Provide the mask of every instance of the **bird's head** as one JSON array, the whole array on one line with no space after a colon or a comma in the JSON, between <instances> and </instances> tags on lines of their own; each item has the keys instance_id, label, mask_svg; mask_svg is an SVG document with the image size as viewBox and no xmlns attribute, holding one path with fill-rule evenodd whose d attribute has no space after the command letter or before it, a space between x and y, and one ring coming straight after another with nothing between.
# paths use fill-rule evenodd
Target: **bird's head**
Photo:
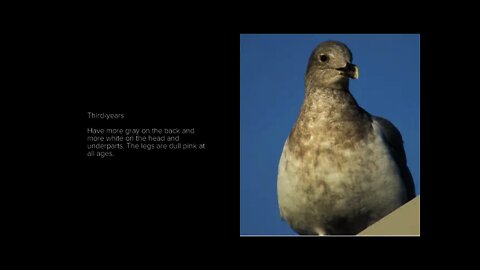
<instances>
[{"instance_id":1,"label":"bird's head","mask_svg":"<svg viewBox=\"0 0 480 270\"><path fill-rule=\"evenodd\" d=\"M352 61L352 53L346 45L337 41L327 41L321 43L315 48L310 57L305 78L305 81L307 88L312 87L326 87L338 89L348 89L349 78L357 79L359 75L359 70L357 66L351 63Z\"/></svg>"}]
</instances>

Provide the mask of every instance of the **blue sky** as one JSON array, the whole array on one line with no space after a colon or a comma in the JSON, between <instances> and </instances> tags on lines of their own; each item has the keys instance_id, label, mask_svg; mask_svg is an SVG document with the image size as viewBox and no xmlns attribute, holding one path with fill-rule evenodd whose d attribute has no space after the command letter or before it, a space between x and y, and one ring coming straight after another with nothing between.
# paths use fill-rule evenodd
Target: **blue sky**
<instances>
[{"instance_id":1,"label":"blue sky","mask_svg":"<svg viewBox=\"0 0 480 270\"><path fill-rule=\"evenodd\" d=\"M276 184L278 163L285 141L298 115L304 96L304 76L309 56L318 43L328 40L337 40L347 44L353 55L353 63L359 66L360 72L359 80L350 80L350 91L362 107L372 114L389 119L401 132L404 142L409 167L415 182L417 196L420 189L420 36L412 34L398 35L363 34L287 35L240 35L240 96L241 100L240 129L240 234L296 235L280 217L278 209Z\"/></svg>"}]
</instances>

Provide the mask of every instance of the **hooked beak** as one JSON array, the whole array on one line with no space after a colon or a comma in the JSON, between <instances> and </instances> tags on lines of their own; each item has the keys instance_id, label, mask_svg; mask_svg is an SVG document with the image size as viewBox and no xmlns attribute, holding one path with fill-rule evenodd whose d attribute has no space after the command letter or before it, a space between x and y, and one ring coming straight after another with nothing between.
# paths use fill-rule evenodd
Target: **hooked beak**
<instances>
[{"instance_id":1,"label":"hooked beak","mask_svg":"<svg viewBox=\"0 0 480 270\"><path fill-rule=\"evenodd\" d=\"M359 68L355 65L350 63L346 63L348 64L344 67L342 68L338 68L336 69L340 71L344 74L348 76L353 79L358 79L359 75Z\"/></svg>"}]
</instances>

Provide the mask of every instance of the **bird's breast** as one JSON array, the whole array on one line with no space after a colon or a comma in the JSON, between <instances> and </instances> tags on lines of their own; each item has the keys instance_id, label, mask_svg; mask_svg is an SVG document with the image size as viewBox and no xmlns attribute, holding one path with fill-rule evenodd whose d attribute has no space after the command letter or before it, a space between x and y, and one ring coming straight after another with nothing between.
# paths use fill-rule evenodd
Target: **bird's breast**
<instances>
[{"instance_id":1,"label":"bird's breast","mask_svg":"<svg viewBox=\"0 0 480 270\"><path fill-rule=\"evenodd\" d=\"M401 205L404 194L399 171L382 138L379 130L370 124L362 127L360 131L355 123L340 122L314 126L304 126L304 132L308 128L309 132L301 134L291 133L285 144L279 166L278 179L278 190L280 209L285 219L302 224L302 226L314 226L304 224L318 224L337 216L349 216L352 212L363 213L372 212L373 217L383 215ZM300 123L299 128L310 123Z\"/></svg>"}]
</instances>

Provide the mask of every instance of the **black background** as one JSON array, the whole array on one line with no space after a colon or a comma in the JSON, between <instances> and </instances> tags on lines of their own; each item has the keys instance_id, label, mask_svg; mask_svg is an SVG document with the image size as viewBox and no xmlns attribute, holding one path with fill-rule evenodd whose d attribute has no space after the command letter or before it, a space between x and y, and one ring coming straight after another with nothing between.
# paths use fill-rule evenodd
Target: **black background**
<instances>
[{"instance_id":1,"label":"black background","mask_svg":"<svg viewBox=\"0 0 480 270\"><path fill-rule=\"evenodd\" d=\"M217 235L238 235L239 173L239 70L238 55L239 33L185 32L181 31L161 32L155 27L105 27L81 25L72 36L68 81L68 95L72 102L68 105L75 118L65 117L64 122L69 124L73 137L65 146L74 158L64 174L66 184L62 194L69 203L65 205L64 213L70 219L69 226L84 241L103 241L110 244L145 240L163 239L167 236L182 237ZM207 149L192 151L126 151L116 152L116 156L102 159L86 157L86 131L88 127L103 128L196 128L194 137L198 143L205 143ZM125 120L92 120L87 118L87 112L124 113Z\"/></svg>"},{"instance_id":2,"label":"black background","mask_svg":"<svg viewBox=\"0 0 480 270\"><path fill-rule=\"evenodd\" d=\"M362 1L363 10L346 3L321 2L287 7L287 12L279 10L280 4L261 7L260 3L229 5L179 2L179 6L139 7L119 4L106 6L75 3L71 6L43 3L6 10L4 39L6 64L2 97L3 120L10 124L3 132L7 137L5 148L13 148L13 153L3 152L2 181L14 187L5 186L4 224L13 225L4 230L6 238L13 236L14 241L5 244L7 250L19 257L14 263L60 263L66 259L69 264L88 263L92 260L104 259L109 265L132 259L137 267L144 259L153 258L157 264L170 260L175 263L220 263L230 267L238 262L253 265L248 259L274 257L267 265L278 262L287 267L288 261L313 263L318 267L365 263L369 266L383 263L416 265L416 259L433 256L428 262L445 262L454 260L456 266L467 260L456 258L455 250L467 258L470 241L477 231L478 125L477 47L476 10L465 5L426 5L428 12L420 4L396 3L370 6ZM239 237L239 33L294 33L421 33L421 170L422 186L420 238L360 237L285 237L255 238ZM210 147L204 153L187 155L131 154L118 159L90 160L84 159L86 112L96 110L127 113L127 120L139 126L171 125L194 127Z\"/></svg>"},{"instance_id":3,"label":"black background","mask_svg":"<svg viewBox=\"0 0 480 270\"><path fill-rule=\"evenodd\" d=\"M55 166L48 166L57 175L50 186L55 199L45 198L51 204L49 220L58 220L54 229L65 234L67 239L91 246L98 243L121 247L134 243L154 242L167 240L185 241L200 248L212 240L239 239L239 227L240 129L239 122L239 31L221 28L218 21L169 30L168 25L148 24L82 23L68 29L59 49L61 74L60 89L61 116L57 117L62 136L57 142L58 148L66 152L64 156L57 156ZM473 122L456 115L475 111L475 107L466 103L474 101L472 93L468 92L466 101L456 89L468 89L442 75L446 66L468 66L445 61L453 57L452 44L445 41L440 33L425 27L405 32L421 34L421 170L422 185L421 226L422 237L398 240L409 245L438 237L448 237L460 232L464 224L449 216L468 214L466 208L452 206L451 201L457 200L459 179L472 179L466 171L457 169L475 165L458 150L467 149L460 144L476 136L466 128L459 132L451 127ZM92 126L105 127L109 126L130 128L168 127L195 128L199 140L207 145L206 151L144 152L127 152L115 158L93 159L85 158L86 128ZM243 243L258 240L287 241L291 244L310 241L341 245L345 241L371 241L372 237L352 238L290 238L242 238ZM126 120L87 120L87 111L98 112L125 113ZM312 27L310 33L327 32L322 28ZM467 205L471 197L463 197L458 200ZM333 32L351 33L355 31L338 30ZM390 240L383 238L376 243L385 243ZM465 77L463 68L457 71ZM389 29L385 33L396 32Z\"/></svg>"}]
</instances>

